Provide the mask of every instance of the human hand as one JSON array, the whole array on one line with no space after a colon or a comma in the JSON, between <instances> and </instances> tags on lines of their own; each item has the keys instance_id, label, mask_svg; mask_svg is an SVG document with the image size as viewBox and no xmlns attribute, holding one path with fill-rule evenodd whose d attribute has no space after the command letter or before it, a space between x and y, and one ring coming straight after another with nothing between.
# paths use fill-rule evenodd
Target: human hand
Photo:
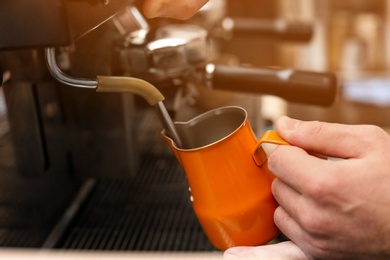
<instances>
[{"instance_id":1,"label":"human hand","mask_svg":"<svg viewBox=\"0 0 390 260\"><path fill-rule=\"evenodd\" d=\"M207 0L145 0L143 6L143 12L147 18L162 17L167 17L176 19L183 20L187 19L191 17L204 5L209 1Z\"/></svg>"},{"instance_id":2,"label":"human hand","mask_svg":"<svg viewBox=\"0 0 390 260\"><path fill-rule=\"evenodd\" d=\"M228 249L224 253L224 260L229 260L242 259L249 260L253 259L270 260L308 260L307 256L303 253L301 249L296 246L292 241L286 241L288 242L283 242L276 244L262 246L256 247L236 247Z\"/></svg>"},{"instance_id":3,"label":"human hand","mask_svg":"<svg viewBox=\"0 0 390 260\"><path fill-rule=\"evenodd\" d=\"M334 124L315 122L304 122L283 117L276 122L276 128L279 134L293 146L279 146L270 156L268 163L269 168L277 178L273 183L272 189L274 197L280 205L275 212L274 219L276 224L282 232L304 251L309 258L316 259L389 259L390 252L390 138L388 134L378 127L365 125L358 126ZM312 155L310 153L346 159L335 161L322 159Z\"/></svg>"}]
</instances>

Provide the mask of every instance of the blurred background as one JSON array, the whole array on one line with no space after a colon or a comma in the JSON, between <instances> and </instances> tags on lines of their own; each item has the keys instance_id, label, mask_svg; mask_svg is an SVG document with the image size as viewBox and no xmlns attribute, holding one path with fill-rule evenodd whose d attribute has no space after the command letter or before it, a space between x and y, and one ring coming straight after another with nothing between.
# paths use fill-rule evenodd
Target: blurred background
<instances>
[{"instance_id":1,"label":"blurred background","mask_svg":"<svg viewBox=\"0 0 390 260\"><path fill-rule=\"evenodd\" d=\"M209 253L218 251L209 244L192 211L185 175L159 134L162 127L154 110L140 97L127 93L97 93L93 88L69 86L50 73L58 67L65 77L93 83L97 75L132 76L152 82L166 98L164 102L174 121L185 121L200 113L219 106L238 105L246 108L252 125L258 137L266 129L273 127L273 123L281 114L304 120L315 120L352 124L374 124L390 130L390 0L365 1L361 0L246 0L236 1L212 0L190 20L181 22L162 18L148 20L140 13L142 2L129 0L28 0L10 0L0 2L0 70L2 74L2 86L0 90L0 247L4 249L48 249L135 252L190 252ZM322 92L307 92L306 85L317 87L307 73L326 82L318 88L329 88L329 104L320 103ZM284 88L296 71L303 73L298 85L303 89ZM254 78L236 68L259 68L259 78ZM245 86L259 84L259 89L247 91ZM209 72L207 65L214 65L217 70ZM337 82L331 82L331 75L337 75ZM56 64L47 64L51 56Z\"/></svg>"}]
</instances>

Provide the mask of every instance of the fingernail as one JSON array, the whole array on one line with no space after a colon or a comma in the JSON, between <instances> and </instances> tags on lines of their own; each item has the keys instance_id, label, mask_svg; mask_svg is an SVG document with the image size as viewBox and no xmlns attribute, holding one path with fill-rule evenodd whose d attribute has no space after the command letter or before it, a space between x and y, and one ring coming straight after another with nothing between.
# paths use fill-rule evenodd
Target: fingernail
<instances>
[{"instance_id":1,"label":"fingernail","mask_svg":"<svg viewBox=\"0 0 390 260\"><path fill-rule=\"evenodd\" d=\"M292 131L296 130L298 126L300 121L298 120L292 119L286 116L282 116L278 121L279 125L279 129L281 130L285 130Z\"/></svg>"},{"instance_id":2,"label":"fingernail","mask_svg":"<svg viewBox=\"0 0 390 260\"><path fill-rule=\"evenodd\" d=\"M160 1L156 1L156 3L151 6L149 14L149 18L162 17L166 15L168 9L168 5L167 4Z\"/></svg>"}]
</instances>

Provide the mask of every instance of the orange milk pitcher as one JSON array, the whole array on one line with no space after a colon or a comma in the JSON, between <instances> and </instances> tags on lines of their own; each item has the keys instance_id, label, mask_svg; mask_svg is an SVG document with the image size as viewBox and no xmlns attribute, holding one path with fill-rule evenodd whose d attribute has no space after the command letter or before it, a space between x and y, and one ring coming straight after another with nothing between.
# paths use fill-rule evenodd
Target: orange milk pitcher
<instances>
[{"instance_id":1,"label":"orange milk pitcher","mask_svg":"<svg viewBox=\"0 0 390 260\"><path fill-rule=\"evenodd\" d=\"M242 107L229 106L211 110L194 118L187 122L175 122L175 127L181 139L182 144L180 148L163 131L162 135L169 145L185 172L192 198L193 209L200 223L210 242L218 249L223 250L235 246L253 246L267 243L280 233L273 220L273 216L277 203L271 194L271 183L275 177L269 172L266 161L267 157L262 147L262 143L288 144L272 130L265 132L261 139L257 139L249 123L246 112Z\"/></svg>"}]
</instances>

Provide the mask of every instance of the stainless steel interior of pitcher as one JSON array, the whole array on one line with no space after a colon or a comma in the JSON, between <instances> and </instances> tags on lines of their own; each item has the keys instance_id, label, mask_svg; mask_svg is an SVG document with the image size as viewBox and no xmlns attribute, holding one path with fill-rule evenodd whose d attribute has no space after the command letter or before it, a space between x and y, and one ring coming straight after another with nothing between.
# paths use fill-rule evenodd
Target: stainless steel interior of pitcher
<instances>
[{"instance_id":1,"label":"stainless steel interior of pitcher","mask_svg":"<svg viewBox=\"0 0 390 260\"><path fill-rule=\"evenodd\" d=\"M243 108L235 106L228 106L210 110L186 122L175 122L175 127L182 141L182 149L195 149L210 145L227 137L237 130L245 121L247 117L247 113Z\"/></svg>"}]
</instances>

